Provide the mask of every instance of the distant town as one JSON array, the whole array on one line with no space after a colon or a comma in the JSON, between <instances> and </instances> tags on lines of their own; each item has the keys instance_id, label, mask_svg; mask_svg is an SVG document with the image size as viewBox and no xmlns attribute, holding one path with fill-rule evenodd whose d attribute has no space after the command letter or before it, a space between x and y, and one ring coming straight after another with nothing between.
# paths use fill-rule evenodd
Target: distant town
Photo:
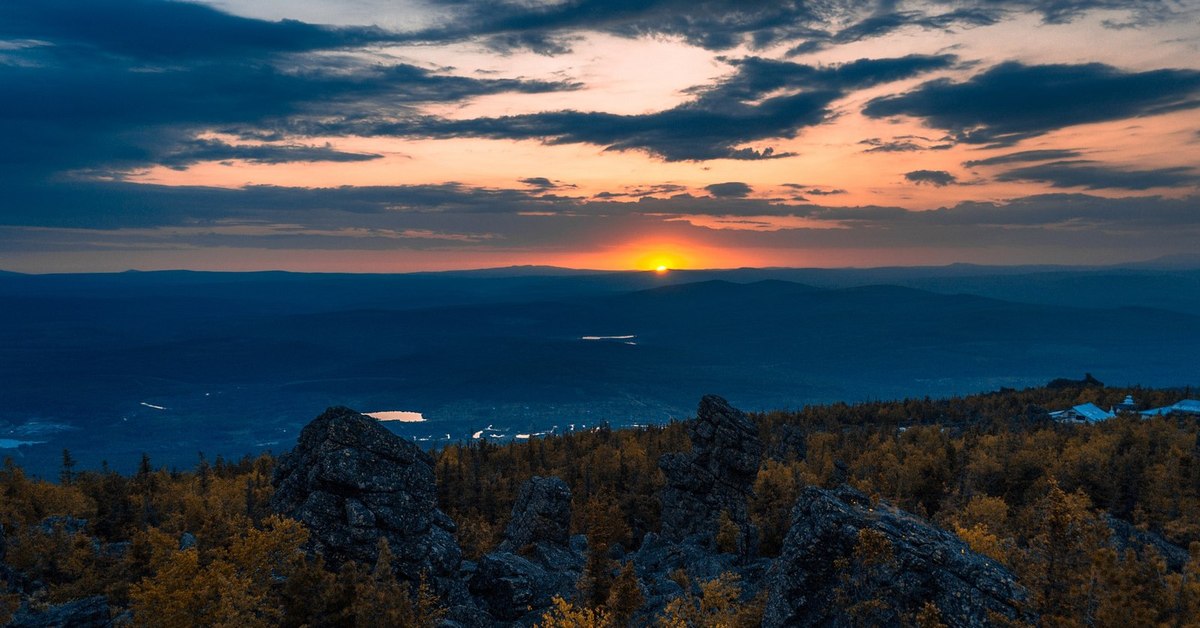
<instances>
[{"instance_id":1,"label":"distant town","mask_svg":"<svg viewBox=\"0 0 1200 628\"><path fill-rule=\"evenodd\" d=\"M1113 406L1106 410L1090 402L1074 406L1068 409L1051 412L1050 417L1055 420L1063 422L1090 423L1100 422L1113 418L1123 413L1137 413L1144 417L1163 416L1173 414L1187 414L1200 416L1200 400L1186 399L1169 406L1162 407L1139 411L1135 399L1128 394L1122 402Z\"/></svg>"}]
</instances>

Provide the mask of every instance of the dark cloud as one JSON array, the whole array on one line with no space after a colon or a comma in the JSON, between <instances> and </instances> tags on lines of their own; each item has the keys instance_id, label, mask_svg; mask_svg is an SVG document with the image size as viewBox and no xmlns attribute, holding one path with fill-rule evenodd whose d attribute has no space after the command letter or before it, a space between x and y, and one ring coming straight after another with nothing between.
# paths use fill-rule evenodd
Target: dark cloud
<instances>
[{"instance_id":1,"label":"dark cloud","mask_svg":"<svg viewBox=\"0 0 1200 628\"><path fill-rule=\"evenodd\" d=\"M752 191L752 187L743 182L725 182L705 186L705 189L715 198L742 198L748 196Z\"/></svg>"},{"instance_id":2,"label":"dark cloud","mask_svg":"<svg viewBox=\"0 0 1200 628\"><path fill-rule=\"evenodd\" d=\"M184 143L172 152L158 159L158 163L176 169L181 169L198 162L239 160L257 163L274 164L294 162L356 162L373 160L383 157L379 154L346 152L334 149L331 145L318 146L297 144L285 144L233 145L219 140L205 139L196 139Z\"/></svg>"},{"instance_id":3,"label":"dark cloud","mask_svg":"<svg viewBox=\"0 0 1200 628\"><path fill-rule=\"evenodd\" d=\"M696 99L665 111L639 115L621 115L597 112L561 111L465 120L426 119L379 123L353 120L335 124L329 131L339 133L435 137L483 137L497 139L538 140L551 144L578 143L595 144L615 151L642 150L671 161L724 159L753 160L783 157L771 147L749 147L744 144L765 140L794 137L803 128L819 124L831 117L830 105L851 91L952 66L957 59L950 55L913 55L889 59L863 59L843 64L820 67L751 57L731 62L736 71L716 84L692 90Z\"/></svg>"},{"instance_id":4,"label":"dark cloud","mask_svg":"<svg viewBox=\"0 0 1200 628\"><path fill-rule=\"evenodd\" d=\"M571 52L572 37L555 37L540 33L507 33L488 37L483 41L486 47L498 53L505 54L520 50L528 50L538 54L549 56L564 54Z\"/></svg>"},{"instance_id":5,"label":"dark cloud","mask_svg":"<svg viewBox=\"0 0 1200 628\"><path fill-rule=\"evenodd\" d=\"M533 187L544 189L549 189L557 186L549 179L545 177L531 177L520 179L519 182Z\"/></svg>"},{"instance_id":6,"label":"dark cloud","mask_svg":"<svg viewBox=\"0 0 1200 628\"><path fill-rule=\"evenodd\" d=\"M118 251L109 264L170 264L170 252L220 248L222 257L236 263L239 249L336 250L342 259L354 260L360 251L418 251L450 248L462 253L510 250L528 256L530 249L546 253L592 250L637 233L651 232L704 246L784 248L921 251L922 259L977 260L973 255L991 251L993 261L1021 262L1046 256L1066 261L1155 256L1192 250L1200 231L1199 198L1166 199L1161 197L1103 198L1081 194L1051 194L993 202L968 202L924 212L884 206L834 207L783 204L765 199L719 199L686 195L625 201L546 198L533 191L477 188L456 184L362 188L299 189L258 186L229 190L93 183L110 187L103 196L94 189L80 191L79 200L101 203L102 213L76 210L74 224L51 224L50 212L31 217L38 228L0 226L0 255L9 265L19 263L22 250L37 255L60 250L83 256L99 251ZM805 218L779 224L776 216ZM263 263L260 258L248 257L250 265Z\"/></svg>"},{"instance_id":7,"label":"dark cloud","mask_svg":"<svg viewBox=\"0 0 1200 628\"><path fill-rule=\"evenodd\" d=\"M544 177L529 177L520 179L519 178L518 182L540 190L569 189L577 188L578 186L571 184L562 183L561 181L554 181Z\"/></svg>"},{"instance_id":8,"label":"dark cloud","mask_svg":"<svg viewBox=\"0 0 1200 628\"><path fill-rule=\"evenodd\" d=\"M635 186L620 192L605 191L595 194L596 199L640 198L649 196L668 195L675 195L686 191L687 187L682 185L674 184L658 184L647 186Z\"/></svg>"},{"instance_id":9,"label":"dark cloud","mask_svg":"<svg viewBox=\"0 0 1200 628\"><path fill-rule=\"evenodd\" d=\"M926 184L938 187L943 187L957 182L957 177L949 172L938 170L916 170L904 174L904 178L908 181L915 184Z\"/></svg>"},{"instance_id":10,"label":"dark cloud","mask_svg":"<svg viewBox=\"0 0 1200 628\"><path fill-rule=\"evenodd\" d=\"M253 219L304 223L309 215L334 213L350 224L359 216L408 213L439 213L472 214L553 211L573 211L579 201L569 197L542 194L542 190L473 187L453 182L436 184L389 186L351 186L313 188L255 185L234 189L198 186L168 186L119 182L65 181L33 185L9 191L9 202L0 207L0 224L104 229L169 225L206 224L225 219Z\"/></svg>"},{"instance_id":11,"label":"dark cloud","mask_svg":"<svg viewBox=\"0 0 1200 628\"><path fill-rule=\"evenodd\" d=\"M902 57L874 59L860 59L846 63L816 66L751 56L727 61L738 70L713 87L698 91L725 99L752 100L776 90L801 88L849 91L909 78L930 72L955 67L958 58L953 55L924 55L914 54Z\"/></svg>"},{"instance_id":12,"label":"dark cloud","mask_svg":"<svg viewBox=\"0 0 1200 628\"><path fill-rule=\"evenodd\" d=\"M905 28L919 28L933 30L948 30L956 26L967 27L992 25L999 21L1004 12L992 7L966 7L942 13L929 14L923 11L895 11L893 3L882 3L880 10L838 31L823 31L816 27L800 34L804 41L789 50L790 55L812 54L838 44L847 44L888 35Z\"/></svg>"},{"instance_id":13,"label":"dark cloud","mask_svg":"<svg viewBox=\"0 0 1200 628\"><path fill-rule=\"evenodd\" d=\"M375 28L337 28L308 24L292 20L274 22L238 17L195 3L158 0L112 0L101 2L86 0L5 0L0 6L0 38L29 39L52 42L56 45L85 47L101 52L154 60L186 60L227 58L345 48L394 39L397 35Z\"/></svg>"},{"instance_id":14,"label":"dark cloud","mask_svg":"<svg viewBox=\"0 0 1200 628\"><path fill-rule=\"evenodd\" d=\"M940 79L925 83L905 94L876 98L867 104L863 113L876 118L905 115L923 119L928 126L948 130L959 142L1008 145L1067 126L1113 120L1200 107L1200 71L1185 69L1168 69L1130 73L1104 64L1060 65L1027 65L1017 62L1007 62L993 67L962 82Z\"/></svg>"},{"instance_id":15,"label":"dark cloud","mask_svg":"<svg viewBox=\"0 0 1200 628\"><path fill-rule=\"evenodd\" d=\"M1148 236L1165 237L1164 229L1179 228L1191 231L1200 228L1200 213L1193 211L1198 198L1167 199L1157 196L1106 198L1082 194L1043 194L1018 198L1003 202L963 202L952 207L922 212L909 212L904 219L918 223L949 227L953 226L1066 227L1087 234L1087 228L1095 229L1090 234L1099 236L1105 229L1116 229L1117 233L1141 230Z\"/></svg>"},{"instance_id":16,"label":"dark cloud","mask_svg":"<svg viewBox=\"0 0 1200 628\"><path fill-rule=\"evenodd\" d=\"M548 194L540 189L485 188L453 182L421 185L308 188L257 185L234 189L194 186L167 186L118 182L76 182L47 186L30 197L7 198L0 224L10 227L66 228L93 230L157 227L204 227L228 222L290 224L299 232L307 228L388 229L396 232L411 229L463 230L463 225L495 225L499 216L542 216L552 227L557 219L575 216L614 217L633 215L657 216L668 219L695 216L756 217L795 216L842 227L924 229L994 225L1161 229L1165 224L1200 229L1200 214L1194 211L1196 199L1164 199L1157 197L1103 198L1079 194L1047 194L1000 202L963 202L952 207L926 211L913 211L887 206L839 207L785 203L774 199L746 198L750 188L739 182L715 184L712 197L677 193L667 196L602 196L587 198ZM646 186L636 194L664 187ZM493 231L490 226L478 230Z\"/></svg>"},{"instance_id":17,"label":"dark cloud","mask_svg":"<svg viewBox=\"0 0 1200 628\"><path fill-rule=\"evenodd\" d=\"M19 0L0 4L0 27L6 36L41 42L6 50L0 72L0 180L21 183L72 170L111 172L155 164L181 166L210 152L216 159L245 158L263 161L360 158L325 150L299 148L289 134L274 129L302 129L308 120L368 116L412 116L415 105L431 102L452 102L475 96L508 92L536 92L575 88L570 84L452 76L405 64L386 65L328 51L359 41L319 27L236 18L196 5L145 0L126 0L110 3L52 0L45 5ZM197 135L210 130L227 131L257 139L285 140L275 148L223 147L197 140ZM89 18L101 7L139 27L104 29L114 18ZM321 46L325 54L309 55L296 53ZM214 52L227 44L237 53L226 55ZM79 15L70 14L69 7L79 7Z\"/></svg>"},{"instance_id":18,"label":"dark cloud","mask_svg":"<svg viewBox=\"0 0 1200 628\"><path fill-rule=\"evenodd\" d=\"M888 141L882 141L874 138L858 142L872 147L862 151L868 153L882 152L886 153L897 152L913 152L927 150L924 146L908 140Z\"/></svg>"},{"instance_id":19,"label":"dark cloud","mask_svg":"<svg viewBox=\"0 0 1200 628\"><path fill-rule=\"evenodd\" d=\"M1078 187L1089 189L1109 189L1142 190L1167 187L1192 187L1200 185L1200 172L1190 167L1176 167L1149 169L1127 169L1106 165L1092 160L1069 160L1052 162L1008 170L995 178L1000 181L1032 181L1046 183L1057 188Z\"/></svg>"},{"instance_id":20,"label":"dark cloud","mask_svg":"<svg viewBox=\"0 0 1200 628\"><path fill-rule=\"evenodd\" d=\"M830 196L846 194L848 190L833 188L824 188L807 184L797 183L783 183L781 186L793 189L800 193L815 196ZM792 201L803 202L807 202L809 199L803 195L797 194L790 197Z\"/></svg>"},{"instance_id":21,"label":"dark cloud","mask_svg":"<svg viewBox=\"0 0 1200 628\"><path fill-rule=\"evenodd\" d=\"M917 136L900 136L887 141L880 138L870 138L862 140L858 144L872 147L862 151L866 153L882 153L913 152L929 150L944 150L954 147L953 143L947 142L948 137L936 141L928 138Z\"/></svg>"},{"instance_id":22,"label":"dark cloud","mask_svg":"<svg viewBox=\"0 0 1200 628\"><path fill-rule=\"evenodd\" d=\"M966 167L989 166L995 165L1069 159L1081 156L1078 151L1067 149L1041 149L1037 150L1020 151L977 160L970 160L962 163Z\"/></svg>"},{"instance_id":23,"label":"dark cloud","mask_svg":"<svg viewBox=\"0 0 1200 628\"><path fill-rule=\"evenodd\" d=\"M569 0L551 3L521 3L502 0L434 0L452 15L448 25L409 35L415 40L436 41L480 39L490 48L507 51L522 47L542 54L558 54L570 50L564 38L580 31L596 31L624 37L666 36L679 37L690 44L712 50L726 50L743 44L755 50L794 41L793 54L812 53L831 46L885 36L903 28L944 29L994 24L1006 11L985 1L943 11L897 10L895 2L866 3L841 0L810 2L799 0L764 1L726 0ZM829 24L847 24L841 30L828 30Z\"/></svg>"},{"instance_id":24,"label":"dark cloud","mask_svg":"<svg viewBox=\"0 0 1200 628\"><path fill-rule=\"evenodd\" d=\"M1044 23L1059 24L1072 22L1090 12L1103 10L1129 12L1130 18L1121 25L1128 27L1136 27L1159 22L1172 16L1181 8L1179 4L1166 0L1141 0L1134 2L1122 0L942 0L943 4L964 5L969 8L988 10L1001 10L1009 12L1032 12L1040 15Z\"/></svg>"},{"instance_id":25,"label":"dark cloud","mask_svg":"<svg viewBox=\"0 0 1200 628\"><path fill-rule=\"evenodd\" d=\"M675 35L694 45L716 50L727 49L745 42L761 46L795 34L807 24L817 23L852 12L849 4L844 6L837 2L811 3L798 0L763 1L721 0L569 0L553 3L518 3L501 0L436 0L435 4L445 6L453 16L452 21L446 26L411 35L415 39L439 41L480 37L488 39L507 38L514 43L524 43L518 37L530 38L536 44L559 33L579 31L599 31L626 37L653 35Z\"/></svg>"}]
</instances>

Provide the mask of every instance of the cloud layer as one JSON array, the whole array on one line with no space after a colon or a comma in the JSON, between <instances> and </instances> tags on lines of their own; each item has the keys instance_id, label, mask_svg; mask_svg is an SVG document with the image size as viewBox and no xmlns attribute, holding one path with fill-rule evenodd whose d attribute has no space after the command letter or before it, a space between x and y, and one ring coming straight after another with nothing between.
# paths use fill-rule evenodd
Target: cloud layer
<instances>
[{"instance_id":1,"label":"cloud layer","mask_svg":"<svg viewBox=\"0 0 1200 628\"><path fill-rule=\"evenodd\" d=\"M897 2L685 0L435 0L403 8L435 26L400 27L404 20L333 26L293 19L300 5L229 0L209 4L156 0L8 0L0 4L0 261L41 254L135 251L151 260L156 251L244 250L505 251L535 260L546 251L601 250L653 238L784 256L812 249L941 251L939 258L998 250L995 259L1027 259L1029 252L1127 259L1157 241L1162 254L1194 248L1200 175L1194 159L1200 95L1200 63L1192 53L1200 38L1186 29L1200 14L1191 3L1100 0L934 0ZM381 17L397 8L379 2Z\"/></svg>"}]
</instances>

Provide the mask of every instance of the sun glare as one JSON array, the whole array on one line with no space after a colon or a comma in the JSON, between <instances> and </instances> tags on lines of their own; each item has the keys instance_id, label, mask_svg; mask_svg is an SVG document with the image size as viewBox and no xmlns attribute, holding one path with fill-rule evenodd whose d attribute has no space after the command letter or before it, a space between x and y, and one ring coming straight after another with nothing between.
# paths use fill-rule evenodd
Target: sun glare
<instances>
[{"instance_id":1,"label":"sun glare","mask_svg":"<svg viewBox=\"0 0 1200 628\"><path fill-rule=\"evenodd\" d=\"M655 272L661 274L673 269L688 268L692 267L694 263L694 254L690 251L685 252L684 248L678 245L666 245L659 243L645 248L637 247L632 250L632 266L639 270Z\"/></svg>"}]
</instances>

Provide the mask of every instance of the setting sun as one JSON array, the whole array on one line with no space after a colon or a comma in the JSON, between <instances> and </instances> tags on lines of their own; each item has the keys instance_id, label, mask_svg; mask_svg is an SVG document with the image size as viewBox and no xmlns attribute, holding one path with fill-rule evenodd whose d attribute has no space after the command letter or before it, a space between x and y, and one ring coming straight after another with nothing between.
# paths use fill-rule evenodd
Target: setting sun
<instances>
[{"instance_id":1,"label":"setting sun","mask_svg":"<svg viewBox=\"0 0 1200 628\"><path fill-rule=\"evenodd\" d=\"M666 272L672 269L691 268L695 266L700 253L696 247L674 242L656 242L652 243L634 245L627 249L632 259L632 265L635 269L660 273Z\"/></svg>"}]
</instances>

